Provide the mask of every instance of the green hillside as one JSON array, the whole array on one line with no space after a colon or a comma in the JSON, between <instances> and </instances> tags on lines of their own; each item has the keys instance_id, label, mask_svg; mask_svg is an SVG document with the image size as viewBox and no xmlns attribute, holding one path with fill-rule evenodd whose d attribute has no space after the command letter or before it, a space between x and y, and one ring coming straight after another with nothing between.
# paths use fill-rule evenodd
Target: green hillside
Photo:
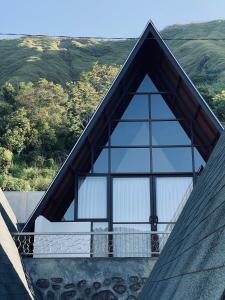
<instances>
[{"instance_id":1,"label":"green hillside","mask_svg":"<svg viewBox=\"0 0 225 300\"><path fill-rule=\"evenodd\" d=\"M168 41L168 44L175 56L196 85L201 84L208 84L218 89L224 88L225 82L225 20L219 20L206 23L192 24L180 26L178 25L170 26L163 31L163 37L170 39L179 39L177 40ZM178 40L181 39L190 39L192 38L198 38L203 40ZM223 39L221 40L214 40L216 39Z\"/></svg>"},{"instance_id":2,"label":"green hillside","mask_svg":"<svg viewBox=\"0 0 225 300\"><path fill-rule=\"evenodd\" d=\"M98 61L103 64L115 65L121 65L124 61L134 44L136 40L112 41L100 41L91 39L85 40L49 38L27 37L23 38L10 40L0 40L0 86L4 84L7 81L15 82L28 81L37 81L41 78L45 78L51 81L59 83L63 85L68 81L73 81L79 79L81 72L86 71L91 69L94 62Z\"/></svg>"},{"instance_id":3,"label":"green hillside","mask_svg":"<svg viewBox=\"0 0 225 300\"><path fill-rule=\"evenodd\" d=\"M0 87L7 81L17 82L24 81L37 81L41 78L45 78L51 81L59 83L64 85L66 81L75 80L79 79L81 72L86 71L91 69L94 62L98 61L103 64L114 65L122 65L132 48L136 40L112 40L76 39L68 39L33 37L27 37L18 39L4 40L0 40ZM188 74L196 84L208 83L219 90L223 86L225 79L225 40L174 40L172 41L166 41L175 56ZM171 39L208 38L225 38L225 21L219 20L206 23L202 23L183 25L175 25L168 27L162 31L163 37Z\"/></svg>"},{"instance_id":4,"label":"green hillside","mask_svg":"<svg viewBox=\"0 0 225 300\"><path fill-rule=\"evenodd\" d=\"M96 108L106 92L135 43L136 39L118 40L69 39L34 37L0 40L0 187L4 190L42 190L47 188L57 170L66 157L84 129ZM162 34L171 50L186 72L191 78L221 121L225 125L225 21L214 21L206 23L182 25L174 25L163 30Z\"/></svg>"}]
</instances>

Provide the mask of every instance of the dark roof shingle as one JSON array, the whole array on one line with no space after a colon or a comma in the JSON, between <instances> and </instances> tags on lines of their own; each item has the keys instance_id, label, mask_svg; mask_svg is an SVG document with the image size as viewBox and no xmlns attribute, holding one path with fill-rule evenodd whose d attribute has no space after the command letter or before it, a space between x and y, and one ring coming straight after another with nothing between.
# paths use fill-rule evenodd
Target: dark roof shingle
<instances>
[{"instance_id":1,"label":"dark roof shingle","mask_svg":"<svg viewBox=\"0 0 225 300\"><path fill-rule=\"evenodd\" d=\"M190 299L194 300L201 299L221 299L225 289L225 185L225 133L223 133L218 142L208 162L183 210L179 219L165 246L159 259L150 275L150 277L140 296L140 300L145 300Z\"/></svg>"}]
</instances>

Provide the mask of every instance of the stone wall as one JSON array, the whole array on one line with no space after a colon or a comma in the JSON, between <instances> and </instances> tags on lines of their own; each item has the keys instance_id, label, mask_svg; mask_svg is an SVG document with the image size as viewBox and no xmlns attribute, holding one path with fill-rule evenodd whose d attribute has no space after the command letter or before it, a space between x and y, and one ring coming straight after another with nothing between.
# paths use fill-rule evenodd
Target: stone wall
<instances>
[{"instance_id":1,"label":"stone wall","mask_svg":"<svg viewBox=\"0 0 225 300\"><path fill-rule=\"evenodd\" d=\"M25 258L24 262L26 270L29 274L34 285L38 291L38 295L42 299L55 300L53 299L62 300L69 299L84 300L88 299L93 300L135 300L154 265L157 259L155 258L60 258L35 258L37 259Z\"/></svg>"}]
</instances>

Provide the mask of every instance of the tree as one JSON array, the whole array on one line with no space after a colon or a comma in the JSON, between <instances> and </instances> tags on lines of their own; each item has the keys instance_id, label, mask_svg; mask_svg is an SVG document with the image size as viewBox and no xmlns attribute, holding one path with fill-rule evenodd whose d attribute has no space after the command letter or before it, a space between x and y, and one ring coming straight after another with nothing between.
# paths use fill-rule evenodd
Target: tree
<instances>
[{"instance_id":1,"label":"tree","mask_svg":"<svg viewBox=\"0 0 225 300\"><path fill-rule=\"evenodd\" d=\"M118 73L119 68L114 66L100 65L99 63L95 63L92 70L81 74L81 79L74 83L71 82L67 84L68 91L69 95L69 111L77 124L78 122L82 131L86 126L94 112L97 106L103 98L109 88L111 83Z\"/></svg>"},{"instance_id":2,"label":"tree","mask_svg":"<svg viewBox=\"0 0 225 300\"><path fill-rule=\"evenodd\" d=\"M67 133L67 142L70 148L74 144L81 134L84 129L87 125L94 112L106 93L115 77L119 71L119 67L103 65L98 64L100 63L95 63L92 70L88 72L82 73L79 81L75 82L71 82L67 83L67 91L69 96L69 100L67 104L67 116L68 114L67 125L68 130Z\"/></svg>"},{"instance_id":3,"label":"tree","mask_svg":"<svg viewBox=\"0 0 225 300\"><path fill-rule=\"evenodd\" d=\"M3 147L0 147L0 175L4 175L8 174L8 172L11 166L12 162L13 155L12 152L7 149Z\"/></svg>"},{"instance_id":4,"label":"tree","mask_svg":"<svg viewBox=\"0 0 225 300\"><path fill-rule=\"evenodd\" d=\"M8 116L6 124L5 133L2 138L3 142L9 150L15 153L20 154L26 147L29 140L29 135L31 130L30 125L29 119L28 119L26 111L24 108L19 108L19 109L12 113Z\"/></svg>"},{"instance_id":5,"label":"tree","mask_svg":"<svg viewBox=\"0 0 225 300\"><path fill-rule=\"evenodd\" d=\"M213 109L215 113L222 123L225 124L225 90L222 90L220 93L213 97Z\"/></svg>"}]
</instances>

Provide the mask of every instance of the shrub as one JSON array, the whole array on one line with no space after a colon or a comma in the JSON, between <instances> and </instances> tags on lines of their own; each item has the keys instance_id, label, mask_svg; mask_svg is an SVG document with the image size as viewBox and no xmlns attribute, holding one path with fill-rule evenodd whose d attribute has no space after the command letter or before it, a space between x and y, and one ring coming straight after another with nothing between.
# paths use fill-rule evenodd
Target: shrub
<instances>
[{"instance_id":1,"label":"shrub","mask_svg":"<svg viewBox=\"0 0 225 300\"><path fill-rule=\"evenodd\" d=\"M35 178L31 180L30 179L30 184L32 188L32 190L41 191L46 191L49 186L52 180L52 178L50 177L44 177L40 176L36 178Z\"/></svg>"},{"instance_id":2,"label":"shrub","mask_svg":"<svg viewBox=\"0 0 225 300\"><path fill-rule=\"evenodd\" d=\"M9 150L3 147L0 147L0 175L4 175L8 174L8 172L12 164L13 153Z\"/></svg>"},{"instance_id":3,"label":"shrub","mask_svg":"<svg viewBox=\"0 0 225 300\"><path fill-rule=\"evenodd\" d=\"M29 183L25 180L6 175L2 175L1 177L0 175L0 188L1 186L2 190L9 191L27 191L31 190Z\"/></svg>"}]
</instances>

